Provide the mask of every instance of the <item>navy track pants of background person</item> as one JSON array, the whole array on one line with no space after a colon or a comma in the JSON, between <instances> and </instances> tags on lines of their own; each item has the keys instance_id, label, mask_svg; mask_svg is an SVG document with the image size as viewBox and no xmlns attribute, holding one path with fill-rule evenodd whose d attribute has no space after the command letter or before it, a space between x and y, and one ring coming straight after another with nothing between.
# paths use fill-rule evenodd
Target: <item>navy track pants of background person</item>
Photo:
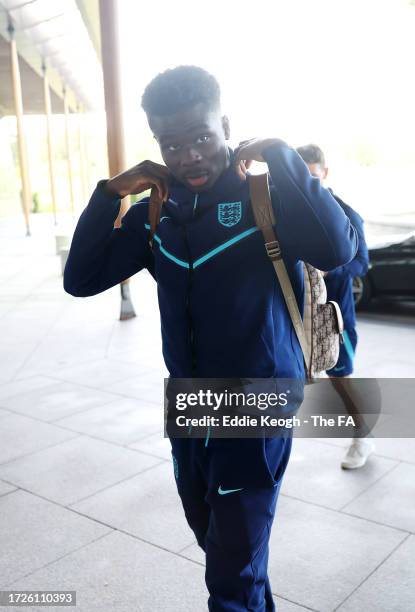
<instances>
[{"instance_id":1,"label":"navy track pants of background person","mask_svg":"<svg viewBox=\"0 0 415 612\"><path fill-rule=\"evenodd\" d=\"M187 521L195 534L198 543L206 554L206 583L209 593L208 606L209 612L274 612L275 608L267 573L269 540L280 487L290 454L292 442L291 436L277 438L231 439L171 438L174 474Z\"/></svg>"}]
</instances>

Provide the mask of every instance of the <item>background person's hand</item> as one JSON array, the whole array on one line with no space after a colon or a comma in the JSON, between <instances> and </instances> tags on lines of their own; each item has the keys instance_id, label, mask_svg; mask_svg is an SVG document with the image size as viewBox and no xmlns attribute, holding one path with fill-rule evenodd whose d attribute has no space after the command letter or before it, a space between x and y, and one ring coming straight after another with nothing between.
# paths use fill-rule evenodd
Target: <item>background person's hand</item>
<instances>
[{"instance_id":1,"label":"background person's hand","mask_svg":"<svg viewBox=\"0 0 415 612\"><path fill-rule=\"evenodd\" d=\"M133 194L138 194L149 189L155 188L161 201L166 201L168 197L168 178L170 173L167 167L161 164L147 160L112 178L106 183L105 188L109 193L123 197Z\"/></svg>"}]
</instances>

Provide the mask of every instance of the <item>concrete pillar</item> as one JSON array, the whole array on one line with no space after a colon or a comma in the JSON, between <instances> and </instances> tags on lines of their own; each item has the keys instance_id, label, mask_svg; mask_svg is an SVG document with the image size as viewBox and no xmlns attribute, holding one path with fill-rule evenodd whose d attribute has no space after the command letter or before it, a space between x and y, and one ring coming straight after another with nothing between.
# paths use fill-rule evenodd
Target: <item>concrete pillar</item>
<instances>
[{"instance_id":1,"label":"concrete pillar","mask_svg":"<svg viewBox=\"0 0 415 612\"><path fill-rule=\"evenodd\" d=\"M26 235L30 237L30 213L32 205L32 196L28 164L27 148L23 124L23 106L21 80L16 42L14 38L14 29L11 23L8 29L10 36L10 52L12 83L15 111L17 126L17 133L18 149L22 191L22 203L26 229Z\"/></svg>"},{"instance_id":2,"label":"concrete pillar","mask_svg":"<svg viewBox=\"0 0 415 612\"><path fill-rule=\"evenodd\" d=\"M102 59L104 82L104 89L106 113L108 154L110 176L114 176L126 169L123 115L123 104L121 86L119 41L118 7L119 3L115 0L100 0L99 4L100 10L100 19ZM121 285L121 309L120 320L127 319L136 315L129 294L128 279ZM124 198L120 208L120 212L115 222L115 227L119 227L121 219L129 208L129 198Z\"/></svg>"},{"instance_id":3,"label":"concrete pillar","mask_svg":"<svg viewBox=\"0 0 415 612\"><path fill-rule=\"evenodd\" d=\"M73 173L72 157L72 153L70 141L69 111L69 107L67 97L66 89L64 87L63 94L64 103L65 125L65 138L66 146L67 158L68 180L69 184L70 204L72 216L75 216L74 201Z\"/></svg>"},{"instance_id":4,"label":"concrete pillar","mask_svg":"<svg viewBox=\"0 0 415 612\"><path fill-rule=\"evenodd\" d=\"M56 186L54 168L54 164L52 144L51 109L51 100L49 84L45 65L43 65L44 98L47 133L48 162L49 168L49 174L54 221L55 225L57 225L57 209Z\"/></svg>"},{"instance_id":5,"label":"concrete pillar","mask_svg":"<svg viewBox=\"0 0 415 612\"><path fill-rule=\"evenodd\" d=\"M86 163L85 148L84 125L84 117L81 106L79 103L77 107L78 121L78 134L79 156L80 171L81 183L81 190L83 202L86 204L88 194L86 174Z\"/></svg>"},{"instance_id":6,"label":"concrete pillar","mask_svg":"<svg viewBox=\"0 0 415 612\"><path fill-rule=\"evenodd\" d=\"M124 141L123 106L121 87L119 42L118 31L118 16L116 0L100 0L100 16L102 59L104 82L104 88L107 123L107 135L109 168L110 176L114 176L125 169L125 145Z\"/></svg>"}]
</instances>

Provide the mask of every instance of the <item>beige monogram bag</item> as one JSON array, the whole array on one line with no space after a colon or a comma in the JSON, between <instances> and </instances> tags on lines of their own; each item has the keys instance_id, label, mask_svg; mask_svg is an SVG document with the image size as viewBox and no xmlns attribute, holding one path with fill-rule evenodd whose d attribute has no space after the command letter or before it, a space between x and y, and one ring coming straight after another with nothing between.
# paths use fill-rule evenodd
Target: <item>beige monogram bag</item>
<instances>
[{"instance_id":1,"label":"beige monogram bag","mask_svg":"<svg viewBox=\"0 0 415 612\"><path fill-rule=\"evenodd\" d=\"M322 372L331 368L336 364L339 356L340 344L343 340L343 320L339 306L336 302L332 301L327 302L327 292L322 272L307 263L303 263L304 271L304 314L302 319L293 290L282 256L279 244L274 230L275 218L270 196L268 180L268 174L248 175L251 201L257 227L262 231L264 237L266 251L275 269L296 334L303 352L307 378L311 382Z\"/></svg>"}]
</instances>

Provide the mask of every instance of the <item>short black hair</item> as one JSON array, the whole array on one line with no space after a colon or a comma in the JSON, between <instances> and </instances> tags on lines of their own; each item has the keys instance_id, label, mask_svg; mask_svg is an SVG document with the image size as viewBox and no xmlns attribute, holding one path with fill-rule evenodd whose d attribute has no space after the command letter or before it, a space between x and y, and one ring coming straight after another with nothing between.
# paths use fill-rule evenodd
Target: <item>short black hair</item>
<instances>
[{"instance_id":1,"label":"short black hair","mask_svg":"<svg viewBox=\"0 0 415 612\"><path fill-rule=\"evenodd\" d=\"M320 164L321 167L324 168L326 163L324 154L321 148L314 144L309 144L299 147L296 149L298 153L307 164Z\"/></svg>"},{"instance_id":2,"label":"short black hair","mask_svg":"<svg viewBox=\"0 0 415 612\"><path fill-rule=\"evenodd\" d=\"M203 103L210 111L220 107L220 88L216 79L205 70L197 66L183 65L163 72L157 75L146 87L142 97L142 107L148 116L164 116L173 114L180 111L189 109L199 103Z\"/></svg>"}]
</instances>

